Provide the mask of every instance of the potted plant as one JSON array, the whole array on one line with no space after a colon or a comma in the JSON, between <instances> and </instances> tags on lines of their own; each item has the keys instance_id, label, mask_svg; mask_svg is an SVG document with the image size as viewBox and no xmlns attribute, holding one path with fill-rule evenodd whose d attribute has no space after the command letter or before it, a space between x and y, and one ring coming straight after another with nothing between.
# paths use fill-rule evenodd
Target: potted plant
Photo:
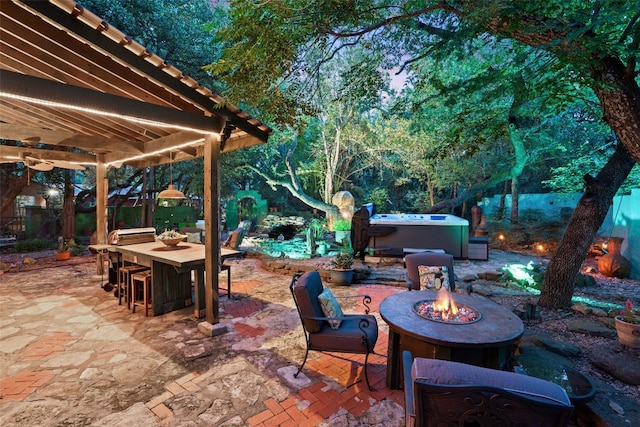
<instances>
[{"instance_id":1,"label":"potted plant","mask_svg":"<svg viewBox=\"0 0 640 427\"><path fill-rule=\"evenodd\" d=\"M350 246L350 238L351 222L347 220L342 219L336 220L333 224L333 230L335 233L335 239L336 243L341 244L345 244L346 241Z\"/></svg>"},{"instance_id":2,"label":"potted plant","mask_svg":"<svg viewBox=\"0 0 640 427\"><path fill-rule=\"evenodd\" d=\"M346 286L351 285L353 278L353 272L352 268L353 262L353 255L350 250L344 250L339 252L331 262L332 264L332 269L330 273L332 282L337 285Z\"/></svg>"},{"instance_id":3,"label":"potted plant","mask_svg":"<svg viewBox=\"0 0 640 427\"><path fill-rule=\"evenodd\" d=\"M621 344L634 348L640 348L640 312L634 308L630 298L625 302L625 306L615 318L615 325L619 340Z\"/></svg>"},{"instance_id":4,"label":"potted plant","mask_svg":"<svg viewBox=\"0 0 640 427\"><path fill-rule=\"evenodd\" d=\"M66 240L61 235L58 239L58 251L55 255L56 260L69 260L71 255L71 249L73 245L73 239Z\"/></svg>"}]
</instances>

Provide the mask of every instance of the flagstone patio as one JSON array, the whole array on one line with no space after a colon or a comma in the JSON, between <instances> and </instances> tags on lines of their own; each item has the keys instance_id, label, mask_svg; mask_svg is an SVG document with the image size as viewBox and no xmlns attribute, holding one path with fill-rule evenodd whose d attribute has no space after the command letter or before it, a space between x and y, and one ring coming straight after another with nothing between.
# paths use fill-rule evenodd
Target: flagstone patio
<instances>
[{"instance_id":1,"label":"flagstone patio","mask_svg":"<svg viewBox=\"0 0 640 427\"><path fill-rule=\"evenodd\" d=\"M275 274L262 269L260 260L248 258L233 265L232 300L221 290L221 323L227 326L228 333L211 338L201 334L189 308L154 317L145 317L142 312L131 313L94 280L95 264L89 259L84 262L62 263L53 267L0 275L0 424L4 426L46 425L51 426L112 426L117 425L140 426L313 426L400 426L404 425L403 391L388 389L385 384L388 328L378 315L378 305L388 295L405 291L405 287L373 284L338 287L328 284L336 294L368 294L373 298L372 311L378 319L380 335L368 369L373 391L368 390L363 380L362 355L311 353L303 371L297 378L292 377L304 357L305 345L300 322L288 288L291 276ZM455 270L460 276L504 262L497 255L492 263L459 262ZM400 273L397 267L390 269L392 275Z\"/></svg>"},{"instance_id":2,"label":"flagstone patio","mask_svg":"<svg viewBox=\"0 0 640 427\"><path fill-rule=\"evenodd\" d=\"M3 302L0 319L2 370L0 377L0 423L5 426L40 425L251 425L403 425L403 393L385 388L386 334L384 322L380 321L381 335L375 351L379 354L370 358L370 376L375 391L369 392L364 381L348 386L362 377L362 356L312 352L303 372L296 378L292 377L304 355L304 340L288 289L290 278L261 271L256 260L246 260L234 268L232 299L221 296L222 323L228 326L229 333L209 339L198 332L191 310L185 309L157 317L146 317L141 313L131 314L113 295L102 290L97 282L91 281L96 265L86 263L0 276L0 292ZM376 303L400 288L373 285L335 290L337 294L356 291L371 294Z\"/></svg>"}]
</instances>

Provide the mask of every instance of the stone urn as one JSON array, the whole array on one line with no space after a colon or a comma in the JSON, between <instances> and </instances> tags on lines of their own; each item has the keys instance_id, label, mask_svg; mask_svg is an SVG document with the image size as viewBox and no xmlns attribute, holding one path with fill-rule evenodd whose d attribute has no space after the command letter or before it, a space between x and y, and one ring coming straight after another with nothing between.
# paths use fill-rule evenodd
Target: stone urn
<instances>
[{"instance_id":1,"label":"stone urn","mask_svg":"<svg viewBox=\"0 0 640 427\"><path fill-rule=\"evenodd\" d=\"M597 265L600 273L608 277L625 278L629 276L631 269L631 264L626 258L618 253L609 253L599 258Z\"/></svg>"},{"instance_id":2,"label":"stone urn","mask_svg":"<svg viewBox=\"0 0 640 427\"><path fill-rule=\"evenodd\" d=\"M631 264L628 259L621 255L621 249L624 238L620 237L609 237L607 244L608 253L598 259L598 269L600 273L608 277L626 278L630 275L631 269Z\"/></svg>"},{"instance_id":3,"label":"stone urn","mask_svg":"<svg viewBox=\"0 0 640 427\"><path fill-rule=\"evenodd\" d=\"M615 316L615 323L616 331L618 335L618 339L621 344L634 348L640 348L640 324L629 323L624 320L622 316Z\"/></svg>"}]
</instances>

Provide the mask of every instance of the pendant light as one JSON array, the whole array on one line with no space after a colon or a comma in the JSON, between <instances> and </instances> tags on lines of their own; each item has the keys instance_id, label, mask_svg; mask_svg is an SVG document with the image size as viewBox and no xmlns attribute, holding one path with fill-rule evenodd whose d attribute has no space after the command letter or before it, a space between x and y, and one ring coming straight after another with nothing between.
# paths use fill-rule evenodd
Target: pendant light
<instances>
[{"instance_id":1,"label":"pendant light","mask_svg":"<svg viewBox=\"0 0 640 427\"><path fill-rule=\"evenodd\" d=\"M158 195L158 199L186 199L186 196L180 191L174 188L172 180L172 152L170 152L170 183L167 189L162 191Z\"/></svg>"}]
</instances>

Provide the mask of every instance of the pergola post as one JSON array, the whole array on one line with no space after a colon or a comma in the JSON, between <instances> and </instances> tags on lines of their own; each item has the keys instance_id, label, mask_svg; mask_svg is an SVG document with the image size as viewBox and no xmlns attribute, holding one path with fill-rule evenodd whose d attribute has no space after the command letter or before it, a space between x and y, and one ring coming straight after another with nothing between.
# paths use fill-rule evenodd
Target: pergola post
<instances>
[{"instance_id":1,"label":"pergola post","mask_svg":"<svg viewBox=\"0 0 640 427\"><path fill-rule=\"evenodd\" d=\"M220 187L219 166L220 144L220 134L209 134L205 137L204 150L204 209L206 254L205 263L205 291L206 313L206 322L212 325L219 323L219 305L218 280L220 269L220 236L219 232L220 220Z\"/></svg>"},{"instance_id":2,"label":"pergola post","mask_svg":"<svg viewBox=\"0 0 640 427\"><path fill-rule=\"evenodd\" d=\"M103 153L95 156L97 161L96 168L96 224L97 244L107 244L107 208L108 186L108 181L106 178L106 170Z\"/></svg>"}]
</instances>

